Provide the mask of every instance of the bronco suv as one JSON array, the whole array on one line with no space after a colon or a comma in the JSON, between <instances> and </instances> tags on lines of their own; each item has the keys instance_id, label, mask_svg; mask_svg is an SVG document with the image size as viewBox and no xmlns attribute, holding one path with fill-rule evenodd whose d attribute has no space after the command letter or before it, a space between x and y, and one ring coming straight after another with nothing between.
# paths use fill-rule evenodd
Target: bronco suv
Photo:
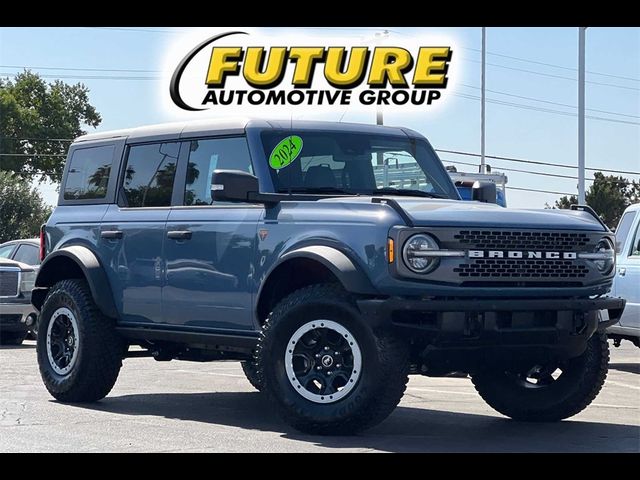
<instances>
[{"instance_id":1,"label":"bronco suv","mask_svg":"<svg viewBox=\"0 0 640 480\"><path fill-rule=\"evenodd\" d=\"M49 393L62 402L92 402L105 397L114 385L124 358L147 355L159 360L240 360L250 383L267 394L290 424L306 433L347 434L363 430L385 419L400 402L410 374L441 376L469 373L480 395L497 411L518 420L557 421L578 413L594 399L607 376L608 348L604 329L619 319L625 300L607 297L614 273L614 236L587 207L572 211L506 210L490 203L462 201L440 160L424 136L407 129L337 123L259 121L181 123L89 135L77 139L70 148L58 205L42 232L43 260L31 299L40 312L37 351L41 374ZM476 198L487 200L492 189L478 184Z\"/></svg>"}]
</instances>

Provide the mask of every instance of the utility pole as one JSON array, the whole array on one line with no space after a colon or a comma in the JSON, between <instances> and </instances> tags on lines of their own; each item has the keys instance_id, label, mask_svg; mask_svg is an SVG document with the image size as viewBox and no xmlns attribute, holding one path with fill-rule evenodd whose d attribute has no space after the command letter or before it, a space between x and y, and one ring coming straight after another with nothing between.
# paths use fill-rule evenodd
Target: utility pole
<instances>
[{"instance_id":1,"label":"utility pole","mask_svg":"<svg viewBox=\"0 0 640 480\"><path fill-rule=\"evenodd\" d=\"M380 41L385 39L389 37L389 32L388 30L384 30L384 31L380 33L376 33L374 40L375 43L379 43ZM377 110L376 115L376 124L379 125L384 125L383 114L382 108L381 107Z\"/></svg>"},{"instance_id":2,"label":"utility pole","mask_svg":"<svg viewBox=\"0 0 640 480\"><path fill-rule=\"evenodd\" d=\"M485 94L486 86L485 82L486 76L486 27L482 27L482 37L481 70L481 164L480 173L484 174L486 173L485 154L485 112L486 98Z\"/></svg>"},{"instance_id":3,"label":"utility pole","mask_svg":"<svg viewBox=\"0 0 640 480\"><path fill-rule=\"evenodd\" d=\"M578 81L578 203L582 205L586 204L585 187L585 39L586 27L578 27L579 33L579 43L578 62L579 66Z\"/></svg>"}]
</instances>

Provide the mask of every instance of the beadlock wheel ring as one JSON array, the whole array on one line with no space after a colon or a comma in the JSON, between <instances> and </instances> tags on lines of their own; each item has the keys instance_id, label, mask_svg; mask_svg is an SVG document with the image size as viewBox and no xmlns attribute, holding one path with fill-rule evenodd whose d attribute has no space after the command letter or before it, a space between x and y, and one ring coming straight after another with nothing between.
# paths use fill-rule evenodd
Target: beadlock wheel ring
<instances>
[{"instance_id":1,"label":"beadlock wheel ring","mask_svg":"<svg viewBox=\"0 0 640 480\"><path fill-rule=\"evenodd\" d=\"M75 316L71 310L65 307L57 309L53 314L48 324L46 335L46 351L50 366L56 374L63 376L67 375L73 368L77 360L79 348L78 324Z\"/></svg>"},{"instance_id":2,"label":"beadlock wheel ring","mask_svg":"<svg viewBox=\"0 0 640 480\"><path fill-rule=\"evenodd\" d=\"M362 361L362 354L358 343L350 331L338 323L330 320L313 320L302 326L291 336L286 347L285 356L285 368L289 382L295 391L304 398L312 402L322 404L329 404L337 402L347 396L355 387L361 375Z\"/></svg>"}]
</instances>

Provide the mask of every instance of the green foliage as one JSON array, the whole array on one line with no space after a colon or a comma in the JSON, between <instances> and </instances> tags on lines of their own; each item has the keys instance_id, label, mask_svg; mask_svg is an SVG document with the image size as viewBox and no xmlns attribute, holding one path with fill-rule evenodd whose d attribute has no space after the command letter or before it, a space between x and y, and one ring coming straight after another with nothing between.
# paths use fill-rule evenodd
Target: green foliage
<instances>
[{"instance_id":1,"label":"green foliage","mask_svg":"<svg viewBox=\"0 0 640 480\"><path fill-rule=\"evenodd\" d=\"M640 201L640 183L635 181L631 181L620 176L607 176L600 172L594 173L594 181L591 185L586 193L586 203L593 208L607 225L611 228L615 228L625 209L630 205ZM571 197L564 196L557 200L553 208L568 209L572 205L578 203L576 195L569 196Z\"/></svg>"},{"instance_id":2,"label":"green foliage","mask_svg":"<svg viewBox=\"0 0 640 480\"><path fill-rule=\"evenodd\" d=\"M0 155L0 171L10 171L27 180L45 180L60 181L69 142L52 141L51 139L72 139L85 133L82 128L83 125L95 127L101 123L101 117L94 107L89 103L87 87L82 84L70 85L58 80L48 83L35 73L27 71L16 76L13 81L0 79Z\"/></svg>"},{"instance_id":3,"label":"green foliage","mask_svg":"<svg viewBox=\"0 0 640 480\"><path fill-rule=\"evenodd\" d=\"M16 175L10 172L0 171L0 243L11 240L38 237L40 226L45 223L51 213L51 207L45 204L39 192Z\"/></svg>"}]
</instances>

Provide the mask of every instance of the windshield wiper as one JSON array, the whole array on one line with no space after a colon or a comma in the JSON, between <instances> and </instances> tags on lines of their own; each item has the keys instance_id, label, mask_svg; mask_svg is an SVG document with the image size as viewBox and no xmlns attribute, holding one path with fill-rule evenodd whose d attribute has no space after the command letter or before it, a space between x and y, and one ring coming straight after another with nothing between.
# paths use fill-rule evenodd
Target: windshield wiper
<instances>
[{"instance_id":1,"label":"windshield wiper","mask_svg":"<svg viewBox=\"0 0 640 480\"><path fill-rule=\"evenodd\" d=\"M430 198L449 198L445 196L440 194L414 189L406 189L384 188L373 190L372 195L378 195L376 194L386 195L409 196L414 196Z\"/></svg>"},{"instance_id":2,"label":"windshield wiper","mask_svg":"<svg viewBox=\"0 0 640 480\"><path fill-rule=\"evenodd\" d=\"M328 194L351 195L356 195L356 193L351 191L334 187L298 187L285 190L281 190L280 193L288 193L317 194Z\"/></svg>"}]
</instances>

